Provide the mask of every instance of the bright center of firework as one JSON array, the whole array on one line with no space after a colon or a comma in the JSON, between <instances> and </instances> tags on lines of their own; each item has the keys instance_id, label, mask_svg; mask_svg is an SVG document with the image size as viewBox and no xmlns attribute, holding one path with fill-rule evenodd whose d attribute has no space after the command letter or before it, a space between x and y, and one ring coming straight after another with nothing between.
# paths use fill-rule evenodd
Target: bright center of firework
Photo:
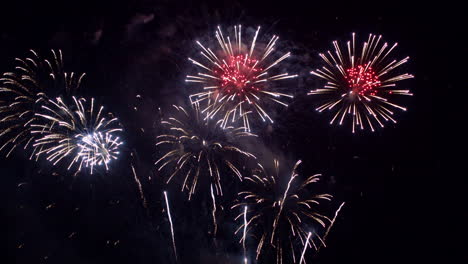
<instances>
[{"instance_id":1,"label":"bright center of firework","mask_svg":"<svg viewBox=\"0 0 468 264\"><path fill-rule=\"evenodd\" d=\"M82 142L83 143L79 144L80 148L79 156L83 159L86 165L103 165L101 164L107 165L112 159L116 159L119 153L117 149L121 142L118 141L118 138L115 138L108 134L103 135L102 133L94 133L86 135L82 138Z\"/></svg>"},{"instance_id":2,"label":"bright center of firework","mask_svg":"<svg viewBox=\"0 0 468 264\"><path fill-rule=\"evenodd\" d=\"M355 67L347 69L347 74L346 78L348 82L350 90L353 94L366 95L375 95L377 89L381 84L381 83L378 77L371 67L367 67L367 65L359 65Z\"/></svg>"},{"instance_id":3,"label":"bright center of firework","mask_svg":"<svg viewBox=\"0 0 468 264\"><path fill-rule=\"evenodd\" d=\"M259 73L263 70L257 67L258 60L242 55L228 57L230 58L222 66L222 70L215 70L215 73L219 74L221 78L221 87L226 93L231 94L236 93L241 96L247 89L260 90L256 85L254 85Z\"/></svg>"}]
</instances>

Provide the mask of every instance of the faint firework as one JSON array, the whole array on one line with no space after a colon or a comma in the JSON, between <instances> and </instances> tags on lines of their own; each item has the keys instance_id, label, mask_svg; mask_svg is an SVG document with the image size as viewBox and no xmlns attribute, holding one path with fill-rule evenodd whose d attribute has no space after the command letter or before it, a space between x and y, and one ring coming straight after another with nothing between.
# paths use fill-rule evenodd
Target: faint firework
<instances>
[{"instance_id":1,"label":"faint firework","mask_svg":"<svg viewBox=\"0 0 468 264\"><path fill-rule=\"evenodd\" d=\"M166 181L168 184L175 176L180 176L181 187L181 191L187 191L189 200L196 191L200 182L203 182L203 191L210 192L213 207L212 212L213 218L214 232L215 234L217 229L216 216L216 196L223 195L222 184L223 180L222 176L233 175L237 176L241 182L243 177L239 169L235 164L235 161L242 157L251 158L256 158L253 154L243 150L238 144L239 139L245 137L254 137L255 135L245 131L243 127L237 128L229 126L222 128L221 121L215 122L212 120L203 118L198 105L195 104L187 110L180 106L174 106L176 112L168 118L161 122L167 129L167 133L157 137L158 141L156 145L162 150L165 146L170 146L163 151L164 154L155 163L160 171L167 166L170 172L169 176Z\"/></svg>"},{"instance_id":2,"label":"faint firework","mask_svg":"<svg viewBox=\"0 0 468 264\"><path fill-rule=\"evenodd\" d=\"M81 98L72 97L74 103L68 106L61 97L49 101L48 105L43 105L41 113L36 113L36 117L31 126L31 133L36 137L33 146L38 150L35 155L39 156L43 155L55 165L61 161L69 163L67 169L71 169L76 164L78 173L84 167L89 169L92 175L94 168L104 166L108 171L110 162L117 159L120 152L119 148L123 144L118 135L122 129L117 119L110 114L103 114L104 106L95 106L94 99L88 100Z\"/></svg>"},{"instance_id":3,"label":"faint firework","mask_svg":"<svg viewBox=\"0 0 468 264\"><path fill-rule=\"evenodd\" d=\"M230 123L242 119L243 125L246 131L250 131L250 114L258 115L262 121L274 123L268 112L267 103L272 102L285 106L289 106L283 99L294 97L290 94L279 92L281 88L277 81L293 78L298 75L290 75L280 66L282 61L291 56L290 52L280 55L275 49L279 36L274 36L268 41L264 42L258 38L260 28L259 26L251 40L242 40L242 25L234 26L234 32L229 36L224 36L219 26L215 32L215 36L219 46L214 48L206 47L197 40L197 44L201 49L200 56L201 60L189 59L200 71L195 75L187 75L186 82L199 84L199 90L190 96L191 102L203 105L202 112L206 119L213 118L219 114L222 127L226 127Z\"/></svg>"},{"instance_id":4,"label":"faint firework","mask_svg":"<svg viewBox=\"0 0 468 264\"><path fill-rule=\"evenodd\" d=\"M326 110L334 112L330 125L336 122L342 125L346 118L352 119L352 132L354 133L357 127L364 129L368 126L373 132L376 124L384 127L384 122L388 121L397 122L393 117L395 108L406 111L405 107L392 102L395 96L404 95L411 96L410 90L396 89L396 82L415 77L409 73L397 74L398 67L407 62L409 57L399 60L393 59L390 53L396 48L397 43L390 47L387 43L383 42L382 37L371 34L360 50L355 46L355 36L353 32L352 40L347 42L345 53L340 47L338 41L333 41L334 52L329 51L319 54L325 63L323 67L310 72L314 75L326 80L326 85L322 88L311 90L308 95L322 95L327 96L326 102L315 109L320 112Z\"/></svg>"},{"instance_id":5,"label":"faint firework","mask_svg":"<svg viewBox=\"0 0 468 264\"><path fill-rule=\"evenodd\" d=\"M332 195L324 193L314 194L311 184L318 182L321 175L317 174L303 179L296 171L301 161L297 162L291 171L281 169L278 160L274 159L274 166L271 171L266 169L260 164L246 180L247 189L239 193L238 201L231 209L239 207L245 209L236 217L236 221L243 216L244 220L235 233L244 232L239 242L244 243L247 238L246 234L250 235L251 241L255 241L256 247L256 261L274 259L279 263L284 263L285 259L294 263L303 258L305 251L304 246L313 247L318 250L320 244L325 244L319 233L331 224L332 220L320 213L321 201L331 201ZM289 178L286 183L281 180Z\"/></svg>"},{"instance_id":6,"label":"faint firework","mask_svg":"<svg viewBox=\"0 0 468 264\"><path fill-rule=\"evenodd\" d=\"M76 74L72 72L65 72L61 50L56 51L52 50L50 59L42 59L36 51L31 50L31 55L23 59L15 58L16 65L13 71L4 73L0 80L0 137L3 141L0 146L0 150L5 150L8 157L13 150L20 146L25 149L29 147L34 140L34 135L31 134L31 129L30 125L37 118L35 114L36 110L39 109L41 104L46 104L51 94L70 93L79 88L85 74ZM35 155L31 154L31 158Z\"/></svg>"}]
</instances>

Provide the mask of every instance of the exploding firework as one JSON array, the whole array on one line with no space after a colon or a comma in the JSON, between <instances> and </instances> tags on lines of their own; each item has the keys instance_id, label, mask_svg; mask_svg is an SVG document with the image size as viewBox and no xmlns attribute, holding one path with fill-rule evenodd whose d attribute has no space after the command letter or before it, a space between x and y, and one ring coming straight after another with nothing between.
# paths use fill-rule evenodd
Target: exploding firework
<instances>
[{"instance_id":1,"label":"exploding firework","mask_svg":"<svg viewBox=\"0 0 468 264\"><path fill-rule=\"evenodd\" d=\"M256 135L245 131L243 127L237 128L229 126L223 129L220 125L221 121L213 122L215 121L203 118L199 108L196 104L188 110L180 106L174 106L176 114L161 122L168 130L168 134L159 135L157 145L159 149L163 145L170 145L169 150L155 163L160 171L167 166L171 167L172 172L166 182L169 183L176 175L180 175L184 178L181 187L181 191L188 191L189 199L196 191L198 183L202 178L204 181L209 178L208 184L217 195L222 195L221 175L220 171L223 167L227 168L241 180L243 179L239 169L234 164L234 159L241 157L256 158L253 154L243 150L237 146L234 142L243 137L252 137Z\"/></svg>"},{"instance_id":2,"label":"exploding firework","mask_svg":"<svg viewBox=\"0 0 468 264\"><path fill-rule=\"evenodd\" d=\"M4 73L0 80L1 84L0 91L1 95L0 104L0 137L4 138L4 142L0 146L0 150L6 150L8 157L16 147L22 146L26 149L34 140L34 135L31 134L31 129L30 124L35 121L36 117L35 113L41 104L47 103L48 98L51 94L68 93L78 89L85 74L79 74L64 72L62 53L59 49L58 53L52 49L52 59L41 59L39 55L35 51L31 50L31 56L24 59L15 58L17 64L14 71Z\"/></svg>"},{"instance_id":3,"label":"exploding firework","mask_svg":"<svg viewBox=\"0 0 468 264\"><path fill-rule=\"evenodd\" d=\"M215 36L219 44L218 48L211 49L196 41L201 50L202 62L189 58L189 60L201 70L196 76L188 75L185 81L200 84L201 90L189 96L192 103L199 103L203 105L202 113L208 118L212 118L219 113L222 117L221 126L225 127L231 122L242 119L245 130L250 131L249 114L256 112L263 121L274 122L266 110L266 105L269 101L288 106L282 99L294 97L290 94L278 92L280 88L276 81L293 78L298 75L290 75L277 67L282 61L291 56L290 51L280 56L274 50L279 37L274 35L268 42L257 41L260 28L259 26L249 44L244 43L242 37L242 26L234 26L234 38L224 36L220 27L218 27Z\"/></svg>"},{"instance_id":4,"label":"exploding firework","mask_svg":"<svg viewBox=\"0 0 468 264\"><path fill-rule=\"evenodd\" d=\"M122 129L117 119L110 114L105 115L103 112L104 106L95 107L94 102L94 98L89 101L83 98L78 98L72 97L74 103L70 106L65 103L62 98L48 101L48 105L43 105L41 113L36 113L36 118L31 125L31 132L36 138L33 144L37 149L37 156L45 155L47 159L55 165L63 160L69 160L68 170L77 164L77 172L81 171L82 167L90 168L91 175L95 167L104 166L108 170L108 163L118 158L119 152L119 148L122 143L117 135Z\"/></svg>"},{"instance_id":5,"label":"exploding firework","mask_svg":"<svg viewBox=\"0 0 468 264\"><path fill-rule=\"evenodd\" d=\"M356 50L355 41L355 36L353 32L351 41L347 41L347 53L342 51L337 41L333 41L334 53L329 51L325 54L319 54L326 65L310 73L326 80L327 84L322 88L310 91L309 95L325 94L329 96L325 103L315 109L320 112L327 110L335 112L330 124L336 121L341 125L346 117L352 119L352 130L354 134L356 126L362 129L368 126L373 131L376 124L384 127L383 122L390 121L397 123L393 116L395 107L406 112L406 108L390 101L393 96L404 95L411 96L410 90L396 89L396 82L412 78L412 74L393 74L397 68L408 61L409 57L399 60L392 59L390 53L396 48L397 43L390 47L387 43L383 43L382 37L370 34L368 40L364 42L361 50Z\"/></svg>"},{"instance_id":6,"label":"exploding firework","mask_svg":"<svg viewBox=\"0 0 468 264\"><path fill-rule=\"evenodd\" d=\"M297 162L291 171L280 170L279 162L275 160L272 174L261 165L253 171L252 175L245 178L248 185L248 189L239 193L239 200L231 209L238 207L245 209L236 217L236 221L242 217L246 218L236 231L236 233L244 232L239 242L244 243L246 238L246 234L250 234L256 243L256 260L262 259L263 254L267 260L268 248L272 249L277 263L283 263L283 259L290 257L294 264L298 261L305 246L313 247L317 250L320 244L324 244L324 240L319 235L317 230L323 229L332 222L328 217L318 212L321 200L331 201L332 196L328 194L312 194L310 185L319 181L320 174L314 175L302 180L296 170L301 161ZM288 178L288 183L283 182L286 178Z\"/></svg>"},{"instance_id":7,"label":"exploding firework","mask_svg":"<svg viewBox=\"0 0 468 264\"><path fill-rule=\"evenodd\" d=\"M188 199L190 200L200 182L205 187L209 186L209 190L204 188L205 191L210 193L212 202L213 234L216 234L217 228L216 215L217 207L216 196L223 196L221 172L224 168L236 176L242 181L243 177L240 171L236 166L234 161L242 157L255 158L253 154L243 150L237 146L236 142L243 137L252 137L256 135L246 131L243 127L235 128L229 125L225 128L221 127L222 120L215 122L210 119L204 119L200 111L198 104L194 104L188 111L184 108L180 106L174 106L176 110L176 114L166 120L162 120L162 124L168 128L169 134L164 134L157 137L158 141L156 146L169 145L168 151L155 163L160 171L166 166L171 167L171 173L166 182L167 184L177 175L181 175L183 179L181 186L181 191L188 191Z\"/></svg>"}]
</instances>

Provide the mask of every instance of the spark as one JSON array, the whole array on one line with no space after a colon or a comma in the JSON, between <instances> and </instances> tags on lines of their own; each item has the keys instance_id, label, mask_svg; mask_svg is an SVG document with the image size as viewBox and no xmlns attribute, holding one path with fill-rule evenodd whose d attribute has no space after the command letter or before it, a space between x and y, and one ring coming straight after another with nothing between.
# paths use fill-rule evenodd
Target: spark
<instances>
[{"instance_id":1,"label":"spark","mask_svg":"<svg viewBox=\"0 0 468 264\"><path fill-rule=\"evenodd\" d=\"M176 261L177 261L177 252L176 248L174 232L172 219L170 211L169 203L167 193L165 190L164 193L166 204L167 212L170 224L172 239L174 253Z\"/></svg>"},{"instance_id":2,"label":"spark","mask_svg":"<svg viewBox=\"0 0 468 264\"><path fill-rule=\"evenodd\" d=\"M364 130L367 126L374 133L376 124L384 128L384 122L391 121L396 123L393 110L398 109L406 111L405 107L390 101L395 96L403 95L412 96L413 94L408 90L395 88L397 82L415 77L410 74L392 74L400 66L408 62L409 57L399 60L392 59L389 55L396 47L397 43L391 46L383 42L382 37L370 34L368 40L364 42L360 52L356 49L354 32L351 40L346 43L347 53L342 51L338 42L333 40L334 52L329 51L319 54L325 64L322 68L311 71L311 74L327 81L324 87L309 91L308 95L322 95L327 96L325 102L315 109L319 112L327 110L335 113L330 124L337 122L342 125L346 119L351 119L351 127L354 134L357 128Z\"/></svg>"},{"instance_id":3,"label":"spark","mask_svg":"<svg viewBox=\"0 0 468 264\"><path fill-rule=\"evenodd\" d=\"M279 37L275 35L265 44L258 38L260 27L258 27L252 40L250 46L242 41L242 25L234 26L234 36L225 36L219 26L214 34L219 46L213 49L205 46L197 40L197 44L201 50L201 60L189 59L200 71L195 75L187 75L186 82L197 84L199 90L190 96L191 103L203 104L202 112L206 119L221 115L221 126L225 127L230 123L242 120L245 131L251 131L249 115L256 112L263 122L274 122L266 110L267 103L272 102L285 106L289 105L282 100L294 97L290 94L280 92L281 88L276 82L297 77L279 69L278 65L291 56L290 51L280 56L275 50Z\"/></svg>"},{"instance_id":4,"label":"spark","mask_svg":"<svg viewBox=\"0 0 468 264\"><path fill-rule=\"evenodd\" d=\"M47 160L51 162L55 165L65 159L69 158L68 170L77 164L77 173L84 167L89 168L92 175L95 167L104 166L108 171L110 162L117 159L119 154L119 147L123 144L117 135L122 130L117 118L113 117L110 113L107 116L103 114L104 106L94 108L94 98L88 101L83 98L72 97L74 104L69 105L65 103L63 99L59 97L54 100L48 100L48 105L42 105L41 112L35 114L36 118L31 125L31 133L36 137L33 146L38 149L36 156L45 155ZM86 108L88 102L89 108Z\"/></svg>"}]
</instances>

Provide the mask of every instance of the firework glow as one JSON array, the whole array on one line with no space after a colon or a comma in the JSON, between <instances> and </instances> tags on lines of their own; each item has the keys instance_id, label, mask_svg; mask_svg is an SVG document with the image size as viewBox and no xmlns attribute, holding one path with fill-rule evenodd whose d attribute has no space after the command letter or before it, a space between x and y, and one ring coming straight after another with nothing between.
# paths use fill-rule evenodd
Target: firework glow
<instances>
[{"instance_id":1,"label":"firework glow","mask_svg":"<svg viewBox=\"0 0 468 264\"><path fill-rule=\"evenodd\" d=\"M79 88L85 74L76 74L72 72L65 72L64 67L63 58L61 50L56 51L52 50L52 59L42 59L37 52L31 50L31 55L23 59L19 58L15 59L16 64L14 71L4 73L0 80L0 137L6 139L0 146L0 150L5 150L8 157L17 146L22 146L26 149L31 146L34 141L34 136L31 132L31 125L36 119L35 111L43 104L47 104L50 94L57 93L69 93ZM31 158L35 155L31 154Z\"/></svg>"},{"instance_id":2,"label":"firework glow","mask_svg":"<svg viewBox=\"0 0 468 264\"><path fill-rule=\"evenodd\" d=\"M122 129L117 119L110 114L107 117L103 112L104 106L95 107L94 98L88 101L83 98L72 97L74 103L70 106L65 103L62 98L48 101L50 106L42 106L43 113L36 113L36 119L31 125L32 129L31 133L37 137L32 145L38 149L36 156L45 155L47 160L51 161L55 165L68 157L70 161L67 169L71 169L76 164L78 173L84 167L89 168L92 175L94 167L104 166L108 171L111 160L116 160L119 154L119 148L122 143L118 136ZM88 103L90 108L86 108Z\"/></svg>"},{"instance_id":3,"label":"firework glow","mask_svg":"<svg viewBox=\"0 0 468 264\"><path fill-rule=\"evenodd\" d=\"M301 161L297 162L291 171L285 172L280 169L278 160L274 160L273 174L269 172L260 164L251 176L246 177L246 181L250 186L248 190L240 192L238 202L230 208L244 207L244 211L237 216L236 220L247 213L251 215L250 219L239 226L235 233L239 232L244 228L244 234L239 242L244 244L246 232L255 238L257 244L256 255L256 260L260 259L262 255L267 254L268 249L272 249L277 263L282 263L285 257L290 257L295 264L300 253L300 247L312 246L317 250L317 244L323 244L324 240L315 231L311 237L309 230L323 229L332 222L328 217L318 212L322 200L331 201L332 196L328 194L313 194L310 189L310 185L319 181L319 174L308 177L302 181L296 171ZM290 176L286 185L280 181L284 175Z\"/></svg>"},{"instance_id":4,"label":"firework glow","mask_svg":"<svg viewBox=\"0 0 468 264\"><path fill-rule=\"evenodd\" d=\"M273 118L267 113L266 102L271 101L287 107L289 105L282 99L294 97L290 94L278 92L279 88L276 84L277 81L298 77L295 75L290 75L286 72L281 72L277 66L284 60L291 56L290 51L280 56L275 50L279 36L273 36L266 44L258 39L260 28L259 26L252 39L246 44L242 38L242 25L234 26L233 38L224 35L220 27L216 29L215 36L219 46L213 49L206 47L197 40L197 44L201 49L202 60L188 59L201 71L196 75L187 75L186 82L199 84L202 90L190 95L191 102L204 105L202 111L206 119L215 117L219 113L222 121L221 126L225 127L230 123L242 119L243 125L246 131L250 131L249 113L257 113L262 121L273 123Z\"/></svg>"},{"instance_id":5,"label":"firework glow","mask_svg":"<svg viewBox=\"0 0 468 264\"><path fill-rule=\"evenodd\" d=\"M383 42L382 37L371 34L360 50L356 46L354 32L351 40L346 43L346 52L342 51L338 42L333 40L334 52L320 53L319 55L326 64L321 68L310 73L327 81L324 87L310 91L308 95L327 95L328 100L315 109L319 112L326 110L334 112L330 125L336 122L342 125L346 118L352 119L352 132L354 133L357 126L364 130L367 126L374 132L376 123L383 128L386 121L398 122L393 118L395 108L406 111L405 107L392 102L395 96L401 95L412 96L411 90L396 89L396 82L408 79L415 78L410 74L394 74L400 66L408 61L409 57L399 60L392 59L390 54L397 47L397 43L391 46Z\"/></svg>"}]
</instances>

